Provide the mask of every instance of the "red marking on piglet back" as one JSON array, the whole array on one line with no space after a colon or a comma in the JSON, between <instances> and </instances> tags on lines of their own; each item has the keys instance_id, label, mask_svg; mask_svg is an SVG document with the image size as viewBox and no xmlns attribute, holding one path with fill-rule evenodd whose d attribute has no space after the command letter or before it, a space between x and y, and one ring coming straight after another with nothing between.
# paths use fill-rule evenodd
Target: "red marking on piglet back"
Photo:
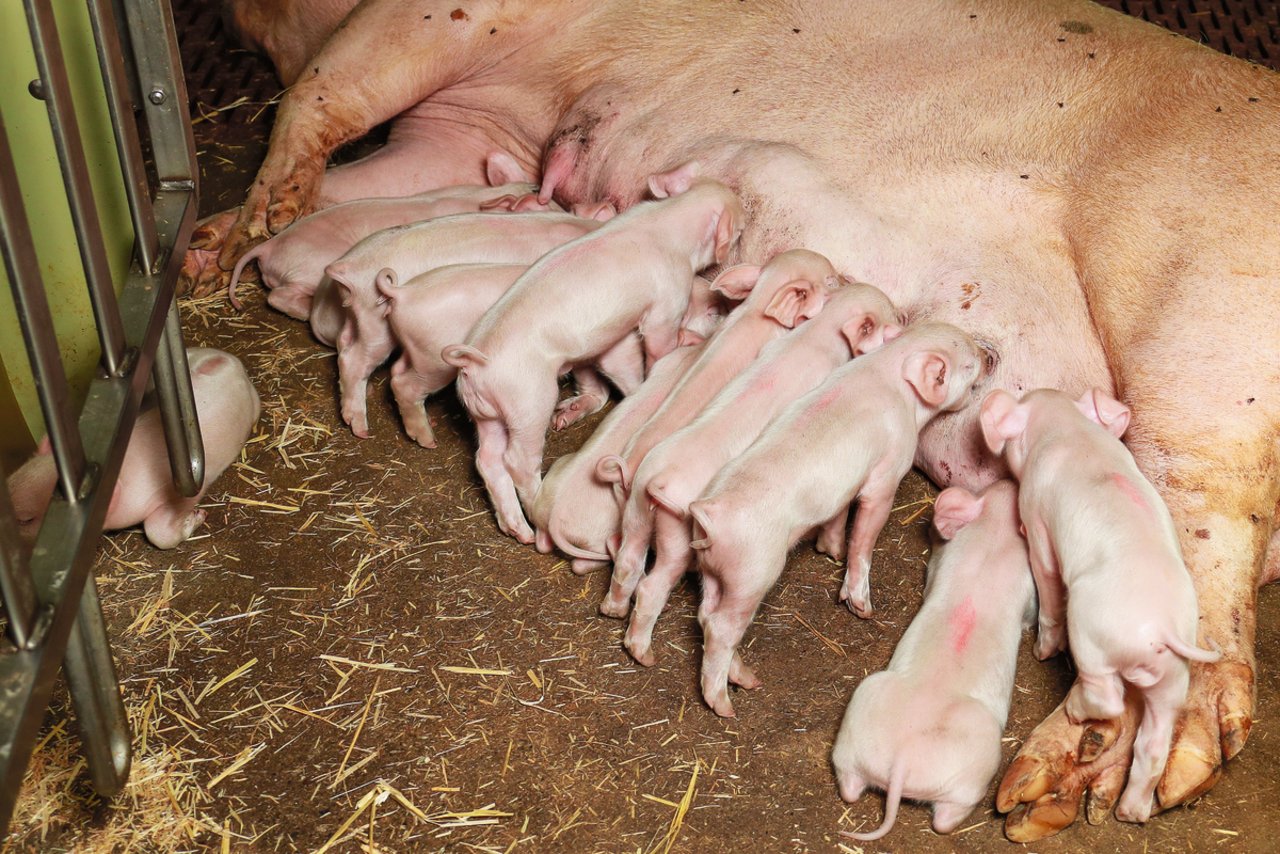
<instances>
[{"instance_id":1,"label":"red marking on piglet back","mask_svg":"<svg viewBox=\"0 0 1280 854\"><path fill-rule=\"evenodd\" d=\"M817 402L816 408L821 411L831 406L841 395L841 389L837 384L823 394Z\"/></svg>"},{"instance_id":2,"label":"red marking on piglet back","mask_svg":"<svg viewBox=\"0 0 1280 854\"><path fill-rule=\"evenodd\" d=\"M1138 507L1145 511L1149 509L1147 502L1139 489L1129 478L1124 475L1116 472L1108 477L1118 489L1123 494Z\"/></svg>"},{"instance_id":3,"label":"red marking on piglet back","mask_svg":"<svg viewBox=\"0 0 1280 854\"><path fill-rule=\"evenodd\" d=\"M951 648L956 655L962 654L966 649L976 622L976 611L970 597L966 596L962 602L954 608L948 618Z\"/></svg>"}]
</instances>

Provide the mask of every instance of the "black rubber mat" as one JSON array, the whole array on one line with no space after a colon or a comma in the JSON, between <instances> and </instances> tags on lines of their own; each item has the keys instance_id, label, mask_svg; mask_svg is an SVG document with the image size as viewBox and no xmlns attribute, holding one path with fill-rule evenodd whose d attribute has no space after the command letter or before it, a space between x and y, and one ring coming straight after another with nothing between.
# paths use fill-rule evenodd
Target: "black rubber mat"
<instances>
[{"instance_id":1,"label":"black rubber mat","mask_svg":"<svg viewBox=\"0 0 1280 854\"><path fill-rule=\"evenodd\" d=\"M1098 0L1101 4L1155 23L1208 45L1227 54L1247 59L1280 70L1280 2L1261 0Z\"/></svg>"}]
</instances>

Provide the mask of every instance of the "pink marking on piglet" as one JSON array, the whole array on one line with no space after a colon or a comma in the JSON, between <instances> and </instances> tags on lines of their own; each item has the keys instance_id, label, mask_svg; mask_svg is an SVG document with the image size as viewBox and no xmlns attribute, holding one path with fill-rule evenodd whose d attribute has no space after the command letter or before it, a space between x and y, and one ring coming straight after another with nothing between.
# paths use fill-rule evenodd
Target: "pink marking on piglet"
<instances>
[{"instance_id":1,"label":"pink marking on piglet","mask_svg":"<svg viewBox=\"0 0 1280 854\"><path fill-rule=\"evenodd\" d=\"M1139 508L1144 511L1149 511L1149 507L1146 500L1140 491L1130 479L1121 473L1112 473L1109 478L1119 490L1123 494Z\"/></svg>"},{"instance_id":2,"label":"pink marking on piglet","mask_svg":"<svg viewBox=\"0 0 1280 854\"><path fill-rule=\"evenodd\" d=\"M954 608L948 618L948 622L950 630L950 645L954 653L958 656L964 652L968 644L976 622L976 612L970 596L966 596L961 603Z\"/></svg>"}]
</instances>

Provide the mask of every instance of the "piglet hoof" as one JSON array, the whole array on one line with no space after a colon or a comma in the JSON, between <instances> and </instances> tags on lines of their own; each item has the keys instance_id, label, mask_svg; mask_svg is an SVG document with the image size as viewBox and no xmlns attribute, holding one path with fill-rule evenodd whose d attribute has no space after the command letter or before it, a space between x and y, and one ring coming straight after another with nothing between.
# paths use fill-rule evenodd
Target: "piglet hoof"
<instances>
[{"instance_id":1,"label":"piglet hoof","mask_svg":"<svg viewBox=\"0 0 1280 854\"><path fill-rule=\"evenodd\" d=\"M762 680L742 660L739 654L735 653L729 672L729 682L747 690L757 690L763 686Z\"/></svg>"},{"instance_id":2,"label":"piglet hoof","mask_svg":"<svg viewBox=\"0 0 1280 854\"><path fill-rule=\"evenodd\" d=\"M1047 627L1041 626L1034 649L1034 653L1038 660L1044 661L1066 650L1066 639L1061 627Z\"/></svg>"},{"instance_id":3,"label":"piglet hoof","mask_svg":"<svg viewBox=\"0 0 1280 854\"><path fill-rule=\"evenodd\" d=\"M840 593L840 599L852 613L862 619L868 619L873 615L874 611L869 600L851 593L843 587Z\"/></svg>"},{"instance_id":4,"label":"piglet hoof","mask_svg":"<svg viewBox=\"0 0 1280 854\"><path fill-rule=\"evenodd\" d=\"M564 400L557 404L552 423L555 430L562 430L602 408L604 403L597 396L590 394L581 394Z\"/></svg>"},{"instance_id":5,"label":"piglet hoof","mask_svg":"<svg viewBox=\"0 0 1280 854\"><path fill-rule=\"evenodd\" d=\"M343 421L349 425L354 435L359 438L366 439L370 437L367 420L367 415L365 411L353 405L344 405L342 411Z\"/></svg>"},{"instance_id":6,"label":"piglet hoof","mask_svg":"<svg viewBox=\"0 0 1280 854\"><path fill-rule=\"evenodd\" d=\"M842 538L834 538L834 542L825 542L821 535L816 542L816 550L821 554L826 555L834 561L838 563L844 561L846 554L846 541Z\"/></svg>"},{"instance_id":7,"label":"piglet hoof","mask_svg":"<svg viewBox=\"0 0 1280 854\"><path fill-rule=\"evenodd\" d=\"M652 667L656 662L656 657L653 653L650 644L646 642L634 641L628 638L624 640L624 645L631 657L638 663L645 667Z\"/></svg>"},{"instance_id":8,"label":"piglet hoof","mask_svg":"<svg viewBox=\"0 0 1280 854\"><path fill-rule=\"evenodd\" d=\"M625 618L629 612L630 608L630 603L629 598L621 594L617 594L611 589L610 593L606 595L599 605L599 610L602 615L617 618Z\"/></svg>"},{"instance_id":9,"label":"piglet hoof","mask_svg":"<svg viewBox=\"0 0 1280 854\"><path fill-rule=\"evenodd\" d=\"M703 691L704 700L717 716L728 718L736 718L736 713L728 695L727 685L720 685L713 689L704 684Z\"/></svg>"}]
</instances>

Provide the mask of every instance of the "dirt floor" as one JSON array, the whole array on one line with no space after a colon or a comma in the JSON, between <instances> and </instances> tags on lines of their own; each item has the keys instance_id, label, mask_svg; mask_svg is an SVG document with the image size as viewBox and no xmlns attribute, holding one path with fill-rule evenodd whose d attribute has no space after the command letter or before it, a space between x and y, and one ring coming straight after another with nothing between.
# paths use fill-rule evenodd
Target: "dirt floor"
<instances>
[{"instance_id":1,"label":"dirt floor","mask_svg":"<svg viewBox=\"0 0 1280 854\"><path fill-rule=\"evenodd\" d=\"M97 571L135 735L136 763L128 792L108 805L90 795L70 723L55 708L32 765L8 842L9 850L506 851L860 851L838 831L878 825L884 800L875 794L847 806L838 797L827 757L846 702L861 677L883 667L921 600L932 486L910 475L877 550L873 590L876 619L860 622L834 601L842 568L801 546L753 626L744 653L767 684L761 691L734 695L739 719L717 719L699 700L695 584L680 587L658 627L656 667L635 667L619 644L623 624L596 613L607 576L574 577L556 557L538 555L499 534L472 465L472 431L451 393L430 404L441 447L422 451L401 430L382 370L371 384L371 440L355 439L337 416L334 354L312 342L306 327L266 307L259 288L243 288L248 310L237 315L221 296L181 305L189 344L224 348L243 359L263 398L264 415L240 462L207 495L208 524L198 537L170 552L155 551L137 531L107 537ZM1280 832L1280 754L1279 589L1261 593L1257 719L1247 748L1205 798L1137 827L1113 821L1091 827L1082 820L1034 851L1273 851ZM254 57L229 50L212 11L181 3L179 25L205 34L205 44L184 43L196 115L204 214L236 204L261 157L273 112L259 103L274 90L267 67ZM925 808L905 806L893 834L867 851L1009 851L991 795L961 831L945 839L930 832ZM1035 662L1025 636L1005 748L1006 762L1071 684L1066 664ZM549 458L573 449L599 417L552 438Z\"/></svg>"}]
</instances>

